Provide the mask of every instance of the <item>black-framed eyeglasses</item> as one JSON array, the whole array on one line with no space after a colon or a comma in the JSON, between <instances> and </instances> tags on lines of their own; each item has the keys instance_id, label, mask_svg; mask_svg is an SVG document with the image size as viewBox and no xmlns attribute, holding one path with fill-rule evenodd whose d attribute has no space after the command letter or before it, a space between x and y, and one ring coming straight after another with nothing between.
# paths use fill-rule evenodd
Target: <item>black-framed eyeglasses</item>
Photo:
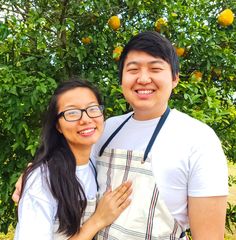
<instances>
[{"instance_id":1,"label":"black-framed eyeglasses","mask_svg":"<svg viewBox=\"0 0 236 240\"><path fill-rule=\"evenodd\" d=\"M84 109L76 109L78 108L73 109L69 109L65 111L59 113L57 116L58 119L63 116L66 121L71 122L77 121L81 119L84 111L85 113L86 111L87 116L91 118L94 118L99 117L103 115L104 106L102 105L92 105L94 106L90 106Z\"/></svg>"}]
</instances>

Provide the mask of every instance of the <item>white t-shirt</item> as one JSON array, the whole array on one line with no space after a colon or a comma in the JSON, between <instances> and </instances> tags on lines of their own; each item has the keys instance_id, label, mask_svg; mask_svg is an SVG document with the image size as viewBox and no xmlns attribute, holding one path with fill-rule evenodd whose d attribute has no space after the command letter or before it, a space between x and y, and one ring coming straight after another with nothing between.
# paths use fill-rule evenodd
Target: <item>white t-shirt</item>
<instances>
[{"instance_id":1,"label":"white t-shirt","mask_svg":"<svg viewBox=\"0 0 236 240\"><path fill-rule=\"evenodd\" d=\"M55 233L57 224L56 221L57 205L57 201L52 195L50 191L46 182L46 173L42 172L40 168L36 168L32 173L28 179L21 199L19 203L18 210L18 221L15 233L14 240L43 240L64 239L68 238L60 236ZM97 192L97 188L93 171L92 167L89 162L88 164L76 167L76 175L83 187L86 195L87 199L92 199L96 197Z\"/></svg>"},{"instance_id":2,"label":"white t-shirt","mask_svg":"<svg viewBox=\"0 0 236 240\"><path fill-rule=\"evenodd\" d=\"M164 200L173 217L185 228L189 227L187 212L187 196L198 197L219 196L228 194L228 181L227 162L219 140L214 131L207 125L187 115L176 110L171 110L170 114L156 139L149 155L152 159L152 164L153 174L160 192L160 195ZM144 121L140 121L136 120L131 117L128 121L110 143L107 148L125 149L130 150L145 151L146 147L160 118ZM99 151L107 139L115 130L131 113L120 116L114 117L107 120L105 126L105 130L100 140L93 149L93 158L96 158Z\"/></svg>"}]
</instances>

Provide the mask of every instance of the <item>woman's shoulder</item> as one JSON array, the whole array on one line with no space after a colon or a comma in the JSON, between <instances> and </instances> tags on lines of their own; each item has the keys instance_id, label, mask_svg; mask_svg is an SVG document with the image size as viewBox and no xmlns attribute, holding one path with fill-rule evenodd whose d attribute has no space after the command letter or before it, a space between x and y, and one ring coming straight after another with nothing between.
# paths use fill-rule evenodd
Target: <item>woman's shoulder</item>
<instances>
[{"instance_id":1,"label":"woman's shoulder","mask_svg":"<svg viewBox=\"0 0 236 240\"><path fill-rule=\"evenodd\" d=\"M54 200L50 189L50 185L48 169L47 167L42 165L33 170L28 176L26 182L23 195L28 195L41 198L44 200L49 202Z\"/></svg>"},{"instance_id":2,"label":"woman's shoulder","mask_svg":"<svg viewBox=\"0 0 236 240\"><path fill-rule=\"evenodd\" d=\"M40 185L38 184L43 184L44 180L46 180L48 173L47 175L48 170L47 167L41 165L41 166L38 167L34 169L28 174L26 182L26 186L30 187L32 184L36 185L34 184Z\"/></svg>"}]
</instances>

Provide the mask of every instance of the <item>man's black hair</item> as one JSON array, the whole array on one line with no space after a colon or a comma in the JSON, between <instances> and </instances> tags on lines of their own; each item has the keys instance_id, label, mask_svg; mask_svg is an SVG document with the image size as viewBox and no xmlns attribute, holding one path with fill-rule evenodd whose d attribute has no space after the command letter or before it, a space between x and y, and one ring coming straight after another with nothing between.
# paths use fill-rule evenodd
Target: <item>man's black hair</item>
<instances>
[{"instance_id":1,"label":"man's black hair","mask_svg":"<svg viewBox=\"0 0 236 240\"><path fill-rule=\"evenodd\" d=\"M164 60L170 64L172 72L172 77L174 78L179 72L179 63L177 55L175 49L167 38L163 37L160 33L153 31L147 31L138 34L131 38L124 48L122 53L120 57L119 66L119 78L120 84L122 81L122 76L124 64L126 58L129 52L134 50L137 51L142 51L147 53L155 57L158 57Z\"/></svg>"}]
</instances>

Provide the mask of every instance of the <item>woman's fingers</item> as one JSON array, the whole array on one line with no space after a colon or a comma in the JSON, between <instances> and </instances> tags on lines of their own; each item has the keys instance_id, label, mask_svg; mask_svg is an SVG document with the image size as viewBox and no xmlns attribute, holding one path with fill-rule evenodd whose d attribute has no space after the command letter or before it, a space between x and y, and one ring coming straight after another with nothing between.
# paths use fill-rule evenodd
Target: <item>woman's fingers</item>
<instances>
[{"instance_id":1,"label":"woman's fingers","mask_svg":"<svg viewBox=\"0 0 236 240\"><path fill-rule=\"evenodd\" d=\"M131 201L129 198L132 192L132 188L131 187L132 183L129 181L122 184L114 190L113 192L111 188L110 188L105 192L103 196L99 201L95 212L93 216L98 220L95 220L100 222L101 226L106 226L112 223L126 208L130 205Z\"/></svg>"},{"instance_id":2,"label":"woman's fingers","mask_svg":"<svg viewBox=\"0 0 236 240\"><path fill-rule=\"evenodd\" d=\"M120 213L124 211L130 204L131 203L131 199L126 199L128 200L121 202L123 203L119 205L119 207Z\"/></svg>"},{"instance_id":3,"label":"woman's fingers","mask_svg":"<svg viewBox=\"0 0 236 240\"><path fill-rule=\"evenodd\" d=\"M123 183L118 187L114 190L112 192L110 188L104 195L105 196L106 196L109 198L109 202L110 201L118 207L121 205L128 199L132 192L132 187L131 189L132 183L131 181L126 181L128 182Z\"/></svg>"},{"instance_id":4,"label":"woman's fingers","mask_svg":"<svg viewBox=\"0 0 236 240\"><path fill-rule=\"evenodd\" d=\"M121 195L119 196L116 195L116 202L119 207L121 207L127 200L130 201L130 200L129 198L132 192L132 188L129 188L128 190Z\"/></svg>"},{"instance_id":5,"label":"woman's fingers","mask_svg":"<svg viewBox=\"0 0 236 240\"><path fill-rule=\"evenodd\" d=\"M126 181L128 182L123 183L113 191L114 197L116 197L118 199L125 194L131 189L132 183L131 181Z\"/></svg>"}]
</instances>

